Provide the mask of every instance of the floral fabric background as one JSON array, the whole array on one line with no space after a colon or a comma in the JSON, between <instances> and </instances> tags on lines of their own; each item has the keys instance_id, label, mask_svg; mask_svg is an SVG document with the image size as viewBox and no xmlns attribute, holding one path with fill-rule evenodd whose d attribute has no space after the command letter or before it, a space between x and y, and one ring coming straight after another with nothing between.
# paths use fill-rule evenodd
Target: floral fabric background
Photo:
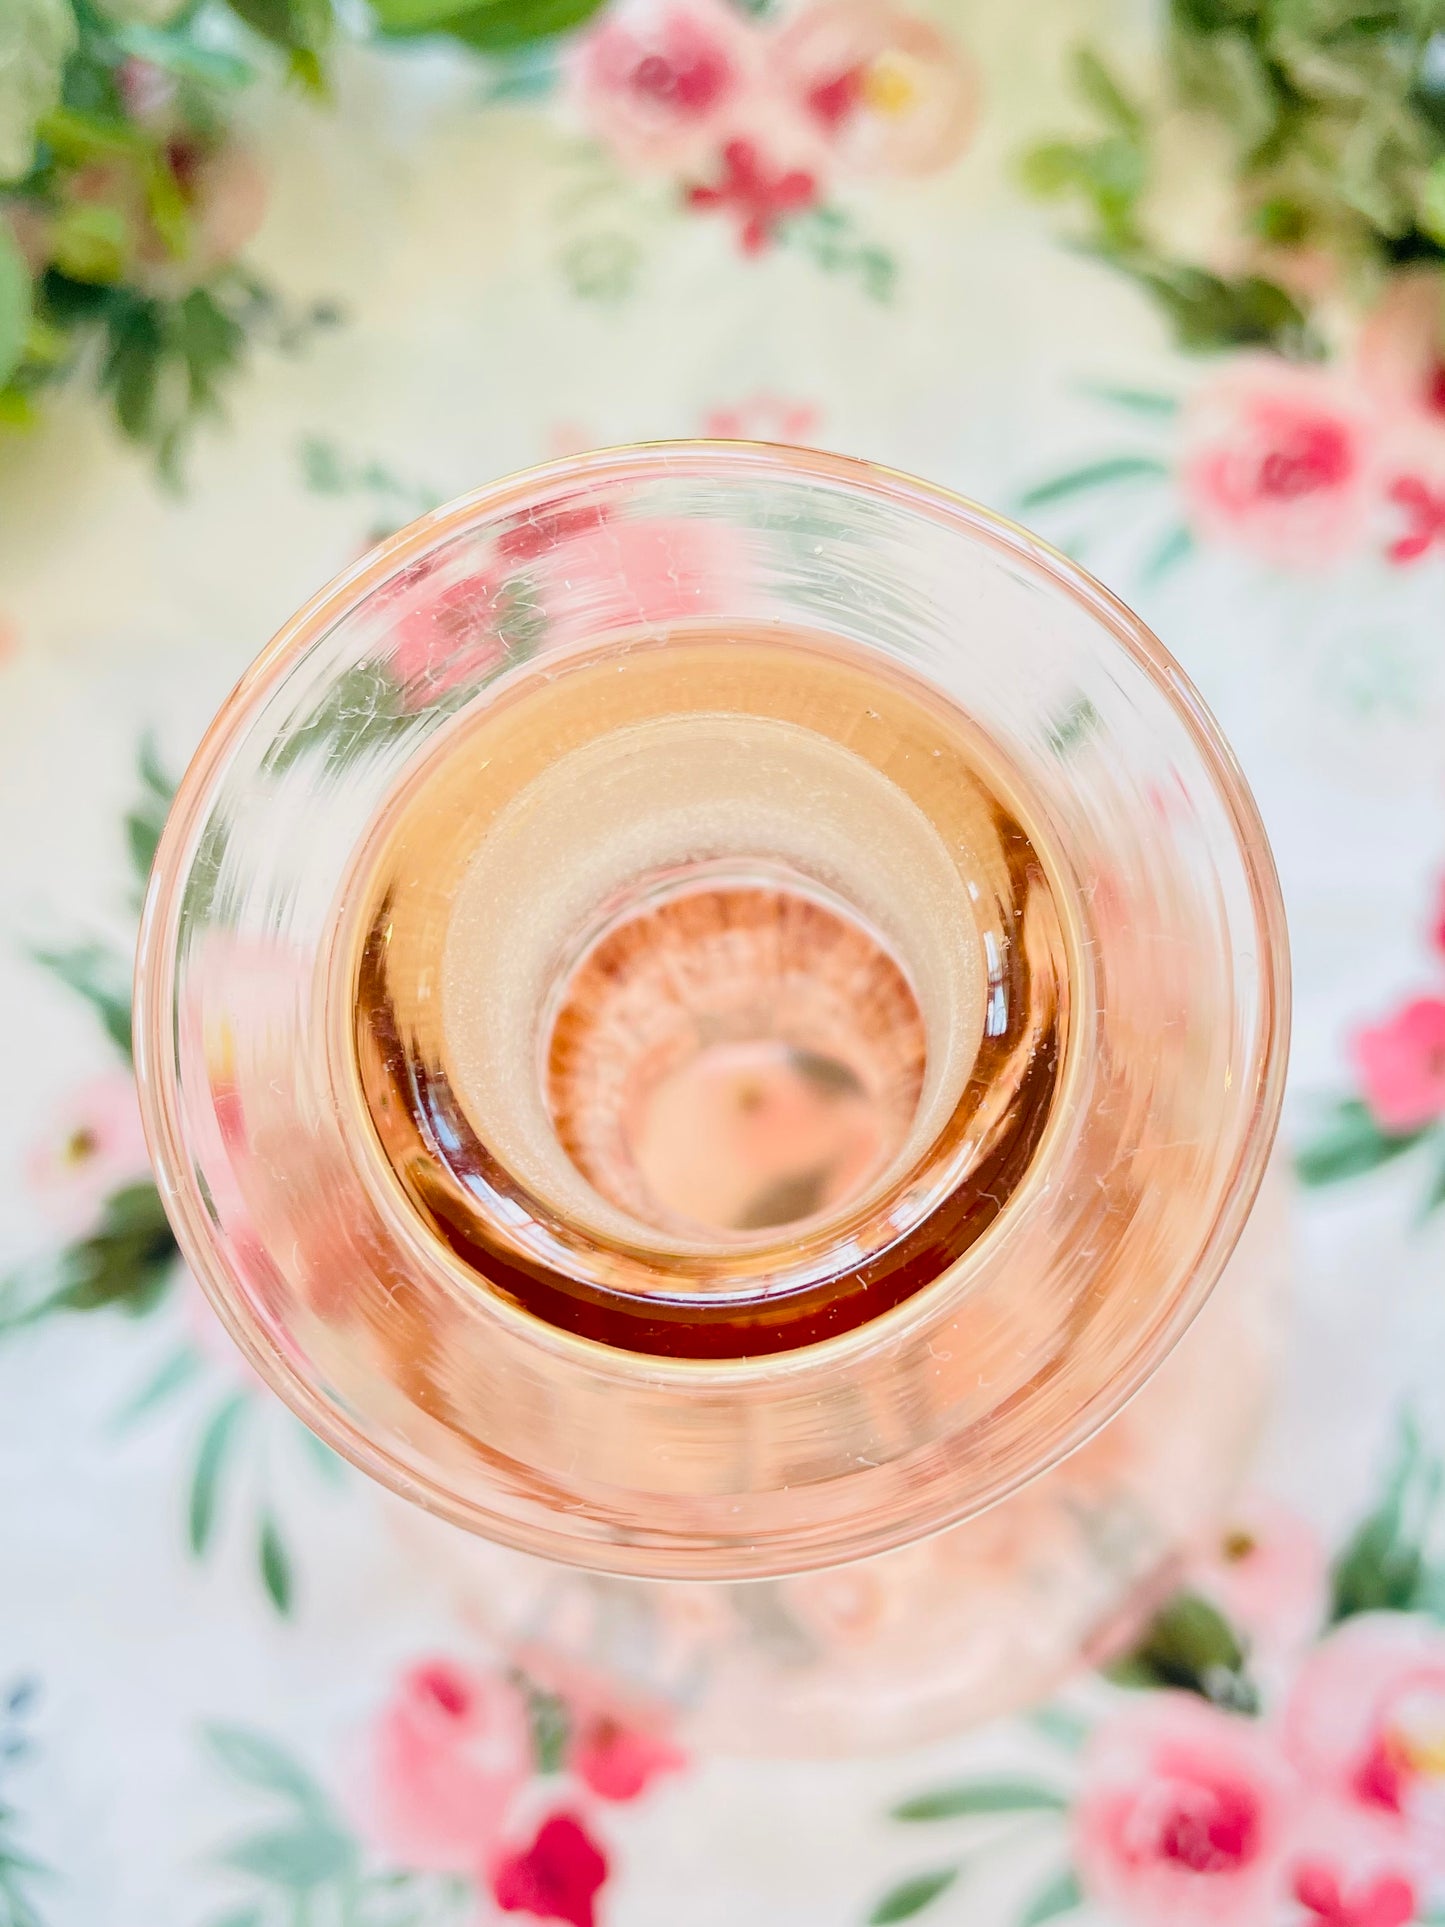
<instances>
[{"instance_id":1,"label":"floral fabric background","mask_svg":"<svg viewBox=\"0 0 1445 1927\"><path fill-rule=\"evenodd\" d=\"M228 52L131 8L108 70L143 145L107 147L92 118L67 106L30 186L6 202L0 309L21 316L0 416L35 425L0 446L0 949L9 1102L0 1112L0 1923L3 1927L458 1927L511 1918L578 1927L840 1927L914 1918L973 1927L1400 1927L1445 1918L1445 172L1415 167L1419 210L1360 216L1393 238L1369 284L1347 290L1276 213L1247 257L1216 239L1225 164L1189 166L1142 238L1141 119L1108 73L1085 62L1079 97L1071 45L1085 32L1130 71L1151 56L1147 8L813 0L780 10L692 0L643 14L616 6L558 45L484 59L440 40L340 50L329 99L276 85L238 93L232 137L179 132L177 88ZM126 1068L135 909L170 786L218 701L274 628L378 535L471 484L586 445L686 434L815 442L931 476L1010 510L1080 556L1157 627L1212 702L1258 793L1281 868L1297 966L1286 1160L1295 1175L1292 1337L1253 1485L1111 1671L1004 1725L904 1758L783 1764L692 1757L660 1712L482 1643L388 1522L387 1502L342 1467L246 1376L176 1258L151 1189ZM203 239L194 284L166 283L162 168ZM1425 106L1445 88L1445 24L1420 7ZM1372 179L1405 179L1411 122L1383 118ZM0 98L46 43L0 24ZM1094 227L1063 240L1054 212L1021 187L1085 199ZM6 259L23 257L41 290L27 320L8 293ZM226 420L183 436L174 383ZM50 383L73 323L79 376ZM310 43L286 43L294 75L315 81ZM1242 100L1252 43L1229 28ZM20 179L30 151L0 155L0 179Z\"/></svg>"}]
</instances>

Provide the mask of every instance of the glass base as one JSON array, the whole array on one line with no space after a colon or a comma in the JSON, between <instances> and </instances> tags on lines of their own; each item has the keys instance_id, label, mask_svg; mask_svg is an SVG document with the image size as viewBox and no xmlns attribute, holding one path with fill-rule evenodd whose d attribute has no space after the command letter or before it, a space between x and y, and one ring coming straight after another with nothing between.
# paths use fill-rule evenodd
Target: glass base
<instances>
[{"instance_id":1,"label":"glass base","mask_svg":"<svg viewBox=\"0 0 1445 1927\"><path fill-rule=\"evenodd\" d=\"M1267 1180L1248 1226L1213 1295L1183 1340L1128 1407L1072 1456L987 1513L916 1544L862 1562L779 1580L701 1584L641 1581L582 1572L490 1546L398 1502L387 1509L409 1558L428 1568L461 1617L537 1679L599 1674L624 1701L653 1712L706 1752L832 1756L917 1745L1041 1700L1079 1665L1099 1663L1126 1640L1236 1493L1258 1440L1282 1337L1289 1257L1285 1183L1277 1171Z\"/></svg>"}]
</instances>

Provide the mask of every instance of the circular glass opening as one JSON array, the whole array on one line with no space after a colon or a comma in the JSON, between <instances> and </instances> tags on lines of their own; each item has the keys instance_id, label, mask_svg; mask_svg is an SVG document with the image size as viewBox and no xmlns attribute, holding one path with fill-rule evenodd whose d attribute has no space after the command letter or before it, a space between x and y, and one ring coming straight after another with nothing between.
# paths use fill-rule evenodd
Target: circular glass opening
<instances>
[{"instance_id":1,"label":"circular glass opening","mask_svg":"<svg viewBox=\"0 0 1445 1927\"><path fill-rule=\"evenodd\" d=\"M589 942L565 978L546 1040L546 1099L556 1134L573 1164L605 1198L659 1228L728 1235L779 1229L817 1218L857 1198L897 1154L915 1118L927 1063L925 1023L908 977L877 934L801 879L752 879L708 871L642 884Z\"/></svg>"}]
</instances>

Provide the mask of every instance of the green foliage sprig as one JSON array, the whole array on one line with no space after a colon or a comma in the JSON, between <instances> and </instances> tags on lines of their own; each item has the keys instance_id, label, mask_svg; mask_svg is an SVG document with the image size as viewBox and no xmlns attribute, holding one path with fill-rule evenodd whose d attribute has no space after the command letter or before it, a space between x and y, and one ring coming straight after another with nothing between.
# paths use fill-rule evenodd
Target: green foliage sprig
<instances>
[{"instance_id":1,"label":"green foliage sprig","mask_svg":"<svg viewBox=\"0 0 1445 1927\"><path fill-rule=\"evenodd\" d=\"M324 100L329 95L328 62L345 31L362 32L384 45L434 35L489 54L508 53L580 25L600 0L373 0L369 10L331 0L5 0L0 7L0 429L26 426L61 382L82 380L107 402L121 434L153 453L163 475L175 482L187 440L198 422L219 412L226 389L257 343L292 352L341 317L327 300L294 310L244 264L244 248L264 200L264 186L233 135L235 96L248 85L285 80Z\"/></svg>"},{"instance_id":2,"label":"green foliage sprig","mask_svg":"<svg viewBox=\"0 0 1445 1927\"><path fill-rule=\"evenodd\" d=\"M1076 87L1097 129L1091 137L1040 144L1025 158L1025 182L1040 196L1070 202L1082 213L1082 244L1136 281L1161 305L1185 348L1200 349L1260 344L1297 356L1320 352L1308 289L1325 283L1367 300L1386 274L1404 265L1445 265L1445 0L1170 0L1163 54L1146 102L1125 88L1093 50L1077 56ZM1189 115L1201 134L1223 135L1233 186L1234 240L1229 268L1179 252L1176 238L1152 231L1148 199L1159 185L1160 131L1166 118ZM1325 274L1293 272L1308 261Z\"/></svg>"}]
</instances>

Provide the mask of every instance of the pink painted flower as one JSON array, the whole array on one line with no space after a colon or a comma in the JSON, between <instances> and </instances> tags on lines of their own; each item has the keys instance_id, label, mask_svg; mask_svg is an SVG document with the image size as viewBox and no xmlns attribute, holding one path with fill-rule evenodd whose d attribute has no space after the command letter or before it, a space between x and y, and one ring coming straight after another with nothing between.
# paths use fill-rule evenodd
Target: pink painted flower
<instances>
[{"instance_id":1,"label":"pink painted flower","mask_svg":"<svg viewBox=\"0 0 1445 1927\"><path fill-rule=\"evenodd\" d=\"M729 213L737 223L740 247L745 254L759 253L771 242L780 223L812 206L819 197L817 176L803 168L779 166L764 155L752 140L732 139L722 149L720 174L710 183L694 185L687 190L688 204L694 208Z\"/></svg>"},{"instance_id":2,"label":"pink painted flower","mask_svg":"<svg viewBox=\"0 0 1445 1927\"><path fill-rule=\"evenodd\" d=\"M1217 1604L1228 1621L1243 1634L1256 1652L1271 1656L1288 1654L1310 1640L1322 1624L1326 1602L1328 1561L1322 1538L1304 1518L1261 1494L1247 1494L1198 1555L1189 1582Z\"/></svg>"},{"instance_id":3,"label":"pink painted flower","mask_svg":"<svg viewBox=\"0 0 1445 1927\"><path fill-rule=\"evenodd\" d=\"M177 89L175 77L164 68L152 62L132 56L121 61L115 72L115 81L128 119L144 124L162 120L174 101Z\"/></svg>"},{"instance_id":4,"label":"pink painted flower","mask_svg":"<svg viewBox=\"0 0 1445 1927\"><path fill-rule=\"evenodd\" d=\"M659 1697L622 1689L613 1679L563 1657L553 1649L525 1649L516 1655L518 1665L530 1680L564 1702L569 1723L565 1766L600 1799L626 1803L638 1798L659 1778L687 1767L689 1755L673 1740L674 1710Z\"/></svg>"},{"instance_id":5,"label":"pink painted flower","mask_svg":"<svg viewBox=\"0 0 1445 1927\"><path fill-rule=\"evenodd\" d=\"M526 1708L517 1687L501 1676L474 1671L441 1657L417 1663L405 1673L372 1728L362 1816L364 1829L381 1849L409 1868L430 1871L472 1872L496 1850L511 1802L530 1776L531 1740Z\"/></svg>"},{"instance_id":6,"label":"pink painted flower","mask_svg":"<svg viewBox=\"0 0 1445 1927\"><path fill-rule=\"evenodd\" d=\"M1445 374L1443 370L1412 408L1393 415L1386 423L1383 458L1384 478L1383 494L1388 514L1385 554L1394 565L1406 566L1432 556L1445 557Z\"/></svg>"},{"instance_id":7,"label":"pink painted flower","mask_svg":"<svg viewBox=\"0 0 1445 1927\"><path fill-rule=\"evenodd\" d=\"M1445 1633L1427 1620L1380 1612L1351 1619L1318 1646L1303 1663L1283 1713L1285 1751L1311 1785L1380 1820L1401 1825L1437 1868L1445 1867Z\"/></svg>"},{"instance_id":8,"label":"pink painted flower","mask_svg":"<svg viewBox=\"0 0 1445 1927\"><path fill-rule=\"evenodd\" d=\"M663 1733L628 1717L596 1713L581 1723L568 1752L570 1770L598 1797L612 1802L629 1802L641 1796L657 1778L685 1767L688 1756Z\"/></svg>"},{"instance_id":9,"label":"pink painted flower","mask_svg":"<svg viewBox=\"0 0 1445 1927\"><path fill-rule=\"evenodd\" d=\"M1289 1846L1285 1887L1302 1912L1300 1927L1405 1927L1416 1919L1422 1888L1419 1865L1398 1830L1340 1802L1324 1799L1310 1804Z\"/></svg>"},{"instance_id":10,"label":"pink painted flower","mask_svg":"<svg viewBox=\"0 0 1445 1927\"><path fill-rule=\"evenodd\" d=\"M1388 1134L1404 1134L1424 1128L1445 1114L1445 999L1430 996L1412 999L1382 1024L1360 1028L1351 1039L1350 1050L1362 1097L1376 1123Z\"/></svg>"},{"instance_id":11,"label":"pink painted flower","mask_svg":"<svg viewBox=\"0 0 1445 1927\"><path fill-rule=\"evenodd\" d=\"M26 1172L28 1187L58 1225L71 1236L83 1236L93 1228L108 1195L147 1177L150 1170L133 1077L127 1072L118 1070L83 1085L64 1104L41 1144L28 1157Z\"/></svg>"},{"instance_id":12,"label":"pink painted flower","mask_svg":"<svg viewBox=\"0 0 1445 1927\"><path fill-rule=\"evenodd\" d=\"M1286 1847L1298 1800L1292 1775L1267 1732L1251 1720L1219 1711L1189 1694L1165 1693L1130 1707L1096 1734L1085 1757L1085 1781L1073 1814L1075 1863L1087 1894L1125 1920L1146 1927L1262 1927L1274 1917Z\"/></svg>"},{"instance_id":13,"label":"pink painted flower","mask_svg":"<svg viewBox=\"0 0 1445 1927\"><path fill-rule=\"evenodd\" d=\"M561 498L514 521L497 536L497 553L509 565L535 561L581 536L594 533L610 520L606 507L579 496L569 499Z\"/></svg>"},{"instance_id":14,"label":"pink painted flower","mask_svg":"<svg viewBox=\"0 0 1445 1927\"><path fill-rule=\"evenodd\" d=\"M577 41L573 59L573 87L580 114L591 131L629 168L677 175L700 165L725 136L758 78L761 38L739 11L720 0L642 0L642 4L610 8Z\"/></svg>"},{"instance_id":15,"label":"pink painted flower","mask_svg":"<svg viewBox=\"0 0 1445 1927\"><path fill-rule=\"evenodd\" d=\"M218 268L234 260L262 224L269 198L267 177L254 156L238 143L217 147L180 135L164 143L166 161L186 218L180 233L157 225L145 171L127 156L107 156L86 163L64 181L65 198L74 203L105 208L121 220L125 233L124 256L135 263L148 290L171 298L184 293Z\"/></svg>"},{"instance_id":16,"label":"pink painted flower","mask_svg":"<svg viewBox=\"0 0 1445 1927\"><path fill-rule=\"evenodd\" d=\"M1322 567L1359 548L1366 538L1379 474L1378 428L1372 411L1337 374L1300 367L1271 356L1253 356L1240 361L1195 394L1186 411L1179 477L1191 526L1204 538L1247 551L1272 564L1288 568Z\"/></svg>"},{"instance_id":17,"label":"pink painted flower","mask_svg":"<svg viewBox=\"0 0 1445 1927\"><path fill-rule=\"evenodd\" d=\"M817 436L821 423L821 411L813 404L790 402L768 393L760 392L732 406L715 408L703 415L702 434L714 438L770 441L807 445Z\"/></svg>"},{"instance_id":18,"label":"pink painted flower","mask_svg":"<svg viewBox=\"0 0 1445 1927\"><path fill-rule=\"evenodd\" d=\"M1419 415L1437 418L1445 431L1445 276L1435 269L1415 269L1396 274L1363 324L1355 350L1355 364L1361 384L1384 412L1397 416Z\"/></svg>"},{"instance_id":19,"label":"pink painted flower","mask_svg":"<svg viewBox=\"0 0 1445 1927\"><path fill-rule=\"evenodd\" d=\"M1387 487L1386 498L1401 514L1401 529L1389 542L1386 552L1389 559L1396 564L1412 563L1438 549L1445 554L1445 479L1436 485L1420 474L1407 472L1396 477Z\"/></svg>"},{"instance_id":20,"label":"pink painted flower","mask_svg":"<svg viewBox=\"0 0 1445 1927\"><path fill-rule=\"evenodd\" d=\"M549 640L555 645L593 639L600 631L676 622L713 612L735 589L744 572L746 554L738 535L724 527L686 520L640 518L614 520L585 531L577 530L563 547L539 560L537 570L541 603L549 624Z\"/></svg>"},{"instance_id":21,"label":"pink painted flower","mask_svg":"<svg viewBox=\"0 0 1445 1927\"><path fill-rule=\"evenodd\" d=\"M1389 1869L1370 1875L1341 1874L1328 1864L1308 1863L1295 1872L1291 1891L1311 1922L1319 1922L1321 1927L1406 1927L1416 1919L1417 1898L1414 1883L1405 1875Z\"/></svg>"},{"instance_id":22,"label":"pink painted flower","mask_svg":"<svg viewBox=\"0 0 1445 1927\"><path fill-rule=\"evenodd\" d=\"M399 617L389 667L403 687L403 702L417 708L500 665L508 649L502 630L507 594L504 578L492 572L476 572L434 592L423 590L413 607Z\"/></svg>"},{"instance_id":23,"label":"pink painted flower","mask_svg":"<svg viewBox=\"0 0 1445 1927\"><path fill-rule=\"evenodd\" d=\"M501 1911L524 1913L545 1921L561 1921L568 1927L596 1927L596 1896L607 1878L608 1860L576 1815L562 1811L545 1819L528 1847L498 1860L491 1872L492 1895Z\"/></svg>"},{"instance_id":24,"label":"pink painted flower","mask_svg":"<svg viewBox=\"0 0 1445 1927\"><path fill-rule=\"evenodd\" d=\"M773 43L774 79L797 113L811 125L830 157L860 173L912 176L935 172L955 160L968 144L976 122L978 90L975 75L954 42L935 26L881 0L822 0L785 24Z\"/></svg>"},{"instance_id":25,"label":"pink painted flower","mask_svg":"<svg viewBox=\"0 0 1445 1927\"><path fill-rule=\"evenodd\" d=\"M1356 351L1357 378L1381 413L1384 426L1383 449L1384 497L1394 513L1385 555L1397 565L1408 565L1434 553L1445 554L1445 276L1434 270L1418 269L1396 274L1362 328Z\"/></svg>"},{"instance_id":26,"label":"pink painted flower","mask_svg":"<svg viewBox=\"0 0 1445 1927\"><path fill-rule=\"evenodd\" d=\"M173 146L170 159L191 204L193 227L185 262L188 274L194 279L234 260L260 229L269 205L269 178L252 152L232 143L217 150L191 156Z\"/></svg>"}]
</instances>

